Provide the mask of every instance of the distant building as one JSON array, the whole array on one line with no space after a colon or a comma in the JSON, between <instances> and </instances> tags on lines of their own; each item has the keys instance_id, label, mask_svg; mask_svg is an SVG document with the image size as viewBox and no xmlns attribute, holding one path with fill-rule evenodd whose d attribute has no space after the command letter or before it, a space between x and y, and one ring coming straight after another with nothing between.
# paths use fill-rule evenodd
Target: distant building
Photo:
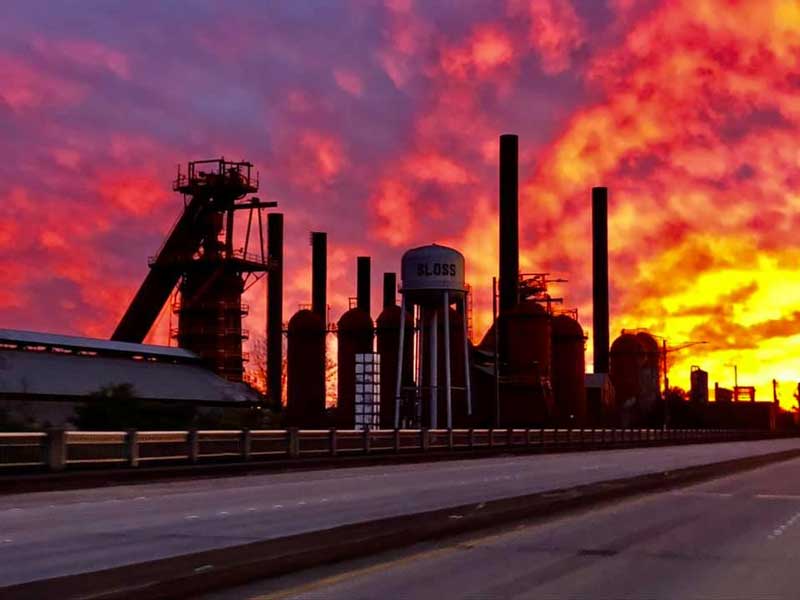
<instances>
[{"instance_id":1,"label":"distant building","mask_svg":"<svg viewBox=\"0 0 800 600\"><path fill-rule=\"evenodd\" d=\"M245 385L224 380L206 367L197 355L184 349L24 331L0 329L0 410L39 426L69 426L77 405L95 399L101 390L123 385L129 386L132 396L138 399L172 404L179 403L210 407L245 407L258 404L261 396Z\"/></svg>"},{"instance_id":2,"label":"distant building","mask_svg":"<svg viewBox=\"0 0 800 600\"><path fill-rule=\"evenodd\" d=\"M608 374L602 373L587 373L584 378L586 391L587 413L588 422L595 424L605 424L611 417L614 410L615 400L615 391Z\"/></svg>"},{"instance_id":3,"label":"distant building","mask_svg":"<svg viewBox=\"0 0 800 600\"><path fill-rule=\"evenodd\" d=\"M733 390L725 388L720 387L719 383L715 383L714 402L732 402L733 398Z\"/></svg>"},{"instance_id":4,"label":"distant building","mask_svg":"<svg viewBox=\"0 0 800 600\"><path fill-rule=\"evenodd\" d=\"M690 401L698 403L706 403L709 401L708 372L703 370L697 366L691 366L690 381L691 385L690 392Z\"/></svg>"}]
</instances>

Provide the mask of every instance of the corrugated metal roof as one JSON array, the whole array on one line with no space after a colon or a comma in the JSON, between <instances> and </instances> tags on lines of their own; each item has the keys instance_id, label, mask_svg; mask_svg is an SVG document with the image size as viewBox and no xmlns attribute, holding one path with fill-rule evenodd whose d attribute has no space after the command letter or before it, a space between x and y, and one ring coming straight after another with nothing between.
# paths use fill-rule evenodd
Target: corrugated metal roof
<instances>
[{"instance_id":1,"label":"corrugated metal roof","mask_svg":"<svg viewBox=\"0 0 800 600\"><path fill-rule=\"evenodd\" d=\"M200 360L197 355L185 349L157 345L112 341L101 339L18 330L0 329L0 344L5 343L24 345L53 347L73 350L103 353L126 354L131 356L138 355L195 361Z\"/></svg>"},{"instance_id":2,"label":"corrugated metal roof","mask_svg":"<svg viewBox=\"0 0 800 600\"><path fill-rule=\"evenodd\" d=\"M0 349L0 394L21 394L59 396L87 396L109 385L129 384L133 386L135 396L144 399L165 399L207 402L258 402L259 396L245 385L227 381L199 365L140 360L120 357L85 356L44 352Z\"/></svg>"}]
</instances>

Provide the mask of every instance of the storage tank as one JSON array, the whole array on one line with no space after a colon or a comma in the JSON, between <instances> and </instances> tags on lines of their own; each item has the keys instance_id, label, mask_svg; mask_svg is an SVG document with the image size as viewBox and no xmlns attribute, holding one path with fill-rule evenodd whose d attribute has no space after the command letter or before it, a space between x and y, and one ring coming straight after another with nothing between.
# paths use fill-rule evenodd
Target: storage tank
<instances>
[{"instance_id":1,"label":"storage tank","mask_svg":"<svg viewBox=\"0 0 800 600\"><path fill-rule=\"evenodd\" d=\"M552 383L554 400L555 418L557 423L564 426L581 427L586 424L585 354L585 337L581 325L574 319L564 314L554 317L551 322L552 330Z\"/></svg>"},{"instance_id":2,"label":"storage tank","mask_svg":"<svg viewBox=\"0 0 800 600\"><path fill-rule=\"evenodd\" d=\"M380 425L382 429L390 429L394 428L396 383L397 383L396 371L398 359L400 320L401 309L397 304L384 307L376 322L376 338L377 351L380 356L381 366L380 409ZM404 339L404 351L402 387L407 388L413 385L413 351L411 331L413 324L413 320L407 311L405 318L406 322L406 333ZM401 416L407 416L408 410L401 411Z\"/></svg>"},{"instance_id":3,"label":"storage tank","mask_svg":"<svg viewBox=\"0 0 800 600\"><path fill-rule=\"evenodd\" d=\"M299 310L288 322L287 345L287 424L291 426L306 427L321 427L325 425L325 325L323 319L312 310Z\"/></svg>"},{"instance_id":4,"label":"storage tank","mask_svg":"<svg viewBox=\"0 0 800 600\"><path fill-rule=\"evenodd\" d=\"M337 426L344 429L353 429L355 425L355 355L359 353L368 353L373 351L373 321L365 310L356 307L344 313L338 322L337 329L338 346L337 357L338 392L337 411Z\"/></svg>"},{"instance_id":5,"label":"storage tank","mask_svg":"<svg viewBox=\"0 0 800 600\"><path fill-rule=\"evenodd\" d=\"M541 305L531 300L527 300L517 305L498 318L501 334L500 343L508 346L508 374L512 376L550 377L551 361L551 329L550 316Z\"/></svg>"},{"instance_id":6,"label":"storage tank","mask_svg":"<svg viewBox=\"0 0 800 600\"><path fill-rule=\"evenodd\" d=\"M643 349L644 355L644 363L640 375L640 390L639 401L640 409L646 421L643 425L648 425L658 420L656 413L659 407L660 398L659 379L661 354L658 341L647 332L638 332L636 335Z\"/></svg>"},{"instance_id":7,"label":"storage tank","mask_svg":"<svg viewBox=\"0 0 800 600\"><path fill-rule=\"evenodd\" d=\"M615 392L615 399L616 409L620 415L622 426L628 426L634 424L638 421L638 399L641 392L641 373L645 363L645 352L640 340L635 334L623 333L612 344L610 350L610 376Z\"/></svg>"},{"instance_id":8,"label":"storage tank","mask_svg":"<svg viewBox=\"0 0 800 600\"><path fill-rule=\"evenodd\" d=\"M501 356L508 356L508 365L501 365L503 380L501 400L501 424L505 427L515 427L538 426L546 423L552 415L553 403L551 380L551 329L550 316L541 305L531 300L525 300L497 318L500 331ZM508 350L503 352L503 346Z\"/></svg>"}]
</instances>

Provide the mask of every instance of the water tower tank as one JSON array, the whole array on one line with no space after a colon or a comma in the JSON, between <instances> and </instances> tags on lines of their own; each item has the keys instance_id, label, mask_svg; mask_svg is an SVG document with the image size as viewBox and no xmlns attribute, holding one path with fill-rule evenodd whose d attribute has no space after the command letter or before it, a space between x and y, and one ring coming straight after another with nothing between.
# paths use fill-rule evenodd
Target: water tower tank
<instances>
[{"instance_id":1,"label":"water tower tank","mask_svg":"<svg viewBox=\"0 0 800 600\"><path fill-rule=\"evenodd\" d=\"M412 249L406 252L402 257L401 278L402 291L407 301L416 304L433 304L438 306L441 301L442 293L447 292L454 296L465 293L465 260L463 255L456 250L448 247L433 244Z\"/></svg>"}]
</instances>

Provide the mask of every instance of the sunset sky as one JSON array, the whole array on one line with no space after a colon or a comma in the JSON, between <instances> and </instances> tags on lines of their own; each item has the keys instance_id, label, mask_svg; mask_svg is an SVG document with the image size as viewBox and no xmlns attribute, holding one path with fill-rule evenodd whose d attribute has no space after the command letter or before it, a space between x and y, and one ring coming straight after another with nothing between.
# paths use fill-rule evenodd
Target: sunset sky
<instances>
[{"instance_id":1,"label":"sunset sky","mask_svg":"<svg viewBox=\"0 0 800 600\"><path fill-rule=\"evenodd\" d=\"M261 172L261 199L278 201L286 219L286 319L310 294L310 229L329 233L329 301L336 320L355 290L355 256L373 256L373 307L380 303L380 273L399 270L400 254L409 247L432 242L452 245L466 253L468 279L475 290L476 333L481 336L491 318L491 278L497 271L497 138L502 133L520 134L521 268L526 271L545 271L570 280L558 288L591 336L590 187L610 187L611 339L623 328L645 327L676 345L693 339L709 343L669 355L671 382L687 388L690 364L703 365L713 381L731 387L736 363L741 384L758 386L758 400L772 399L771 378L781 382L781 403L789 408L800 369L800 2L787 0L482 0L90 1L37 2L5 0L0 37L0 327L108 337L145 274L148 262L181 210L181 199L170 190L178 162L221 156L252 161ZM247 329L264 330L264 288L255 287ZM149 340L166 344L169 315L165 313Z\"/></svg>"}]
</instances>

